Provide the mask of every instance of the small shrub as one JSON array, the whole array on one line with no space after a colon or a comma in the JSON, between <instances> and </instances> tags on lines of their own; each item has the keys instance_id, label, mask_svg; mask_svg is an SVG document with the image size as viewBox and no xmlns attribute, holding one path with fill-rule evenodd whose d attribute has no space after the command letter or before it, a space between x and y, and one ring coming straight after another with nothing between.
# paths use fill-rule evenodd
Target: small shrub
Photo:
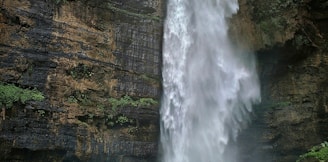
<instances>
[{"instance_id":1,"label":"small shrub","mask_svg":"<svg viewBox=\"0 0 328 162\"><path fill-rule=\"evenodd\" d=\"M67 100L69 103L77 103L79 101L73 96L69 96Z\"/></svg>"},{"instance_id":2,"label":"small shrub","mask_svg":"<svg viewBox=\"0 0 328 162\"><path fill-rule=\"evenodd\" d=\"M328 142L326 141L324 142L319 145L313 147L309 150L310 151L306 153L302 155L301 154L298 160L295 162L300 162L305 159L310 158L311 158L311 157L316 159L320 161L321 162L327 161L328 159Z\"/></svg>"},{"instance_id":3,"label":"small shrub","mask_svg":"<svg viewBox=\"0 0 328 162\"><path fill-rule=\"evenodd\" d=\"M90 78L95 74L92 72L92 68L87 66L87 65L81 63L79 64L75 67L67 71L67 73L73 77L75 79Z\"/></svg>"},{"instance_id":4,"label":"small shrub","mask_svg":"<svg viewBox=\"0 0 328 162\"><path fill-rule=\"evenodd\" d=\"M105 108L106 107L102 104L98 104L100 105L97 105L97 108L101 110L104 110Z\"/></svg>"},{"instance_id":5,"label":"small shrub","mask_svg":"<svg viewBox=\"0 0 328 162\"><path fill-rule=\"evenodd\" d=\"M119 116L116 121L116 123L121 125L125 124L129 122L129 119L125 116Z\"/></svg>"},{"instance_id":6,"label":"small shrub","mask_svg":"<svg viewBox=\"0 0 328 162\"><path fill-rule=\"evenodd\" d=\"M93 119L94 115L95 114L90 114L92 113L88 114L88 118L91 119Z\"/></svg>"},{"instance_id":7,"label":"small shrub","mask_svg":"<svg viewBox=\"0 0 328 162\"><path fill-rule=\"evenodd\" d=\"M81 91L75 91L70 97L69 96L67 101L70 103L77 103L81 105L92 105L92 101L89 99L88 94L80 92Z\"/></svg>"},{"instance_id":8,"label":"small shrub","mask_svg":"<svg viewBox=\"0 0 328 162\"><path fill-rule=\"evenodd\" d=\"M137 127L129 127L128 129L128 133L132 135L135 135L139 133L139 128Z\"/></svg>"},{"instance_id":9,"label":"small shrub","mask_svg":"<svg viewBox=\"0 0 328 162\"><path fill-rule=\"evenodd\" d=\"M143 107L150 106L158 104L159 103L155 100L151 98L141 98L138 100L134 100L129 96L125 96L119 99L113 98L109 98L109 102L112 106L113 111L114 111L119 107L129 106L138 107Z\"/></svg>"},{"instance_id":10,"label":"small shrub","mask_svg":"<svg viewBox=\"0 0 328 162\"><path fill-rule=\"evenodd\" d=\"M108 121L107 124L111 127L112 127L116 124L112 121Z\"/></svg>"},{"instance_id":11,"label":"small shrub","mask_svg":"<svg viewBox=\"0 0 328 162\"><path fill-rule=\"evenodd\" d=\"M114 119L114 115L110 114L108 115L107 116L107 120L106 118L107 124L108 125L111 127L113 127L115 124L113 120Z\"/></svg>"},{"instance_id":12,"label":"small shrub","mask_svg":"<svg viewBox=\"0 0 328 162\"><path fill-rule=\"evenodd\" d=\"M44 100L44 98L43 94L35 89L31 90L27 89L23 89L14 85L6 85L2 83L0 83L0 107L4 106L7 108L11 108L15 102L20 102L23 104L30 100L40 101Z\"/></svg>"},{"instance_id":13,"label":"small shrub","mask_svg":"<svg viewBox=\"0 0 328 162\"><path fill-rule=\"evenodd\" d=\"M149 106L158 104L158 102L151 98L141 98L138 103L139 106Z\"/></svg>"}]
</instances>

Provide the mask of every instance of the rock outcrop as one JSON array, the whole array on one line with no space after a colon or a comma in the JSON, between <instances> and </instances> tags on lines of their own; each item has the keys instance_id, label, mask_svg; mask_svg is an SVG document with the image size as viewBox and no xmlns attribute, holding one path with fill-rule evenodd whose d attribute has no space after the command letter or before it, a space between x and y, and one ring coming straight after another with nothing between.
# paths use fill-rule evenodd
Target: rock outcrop
<instances>
[{"instance_id":1,"label":"rock outcrop","mask_svg":"<svg viewBox=\"0 0 328 162\"><path fill-rule=\"evenodd\" d=\"M16 102L13 107L6 110L4 120L0 120L0 161L83 161L121 161L128 162L155 161L159 134L158 112L161 89L161 57L162 23L164 12L164 1L160 0L121 1L117 0L104 1L100 0L0 0L0 82L30 89L35 88L42 92L46 98L43 102L30 101L24 104ZM328 138L328 23L328 3L324 0L277 1L267 0L240 0L240 11L231 20L230 34L234 43L247 52L255 52L258 58L258 66L262 87L262 104L256 106L253 121L249 128L242 133L238 140L247 148L240 147L241 161L259 162L268 161L290 162L295 160L309 148L324 141Z\"/></svg>"},{"instance_id":2,"label":"rock outcrop","mask_svg":"<svg viewBox=\"0 0 328 162\"><path fill-rule=\"evenodd\" d=\"M127 162L152 161L156 158L159 127L158 120L158 112L161 89L161 53L163 5L163 1L159 0L122 1L118 0L103 1L99 0L0 0L0 82L9 83L24 88L35 88L42 92L46 98L43 102L30 101L25 104L17 103L11 108L6 110L5 119L0 121L0 161L121 161Z\"/></svg>"},{"instance_id":3,"label":"rock outcrop","mask_svg":"<svg viewBox=\"0 0 328 162\"><path fill-rule=\"evenodd\" d=\"M272 161L287 162L294 161L314 145L319 144L328 139L328 102L327 97L328 75L328 32L327 28L328 22L328 6L327 1L321 0L316 1L312 0L293 1L289 0L285 1L259 0L240 0L240 8L239 12L231 21L231 34L235 43L247 51L255 51L258 58L258 66L262 89L262 104L257 106L254 112L255 116L251 126L240 136L240 142L245 143L247 148L240 150L243 154L243 161Z\"/></svg>"}]
</instances>

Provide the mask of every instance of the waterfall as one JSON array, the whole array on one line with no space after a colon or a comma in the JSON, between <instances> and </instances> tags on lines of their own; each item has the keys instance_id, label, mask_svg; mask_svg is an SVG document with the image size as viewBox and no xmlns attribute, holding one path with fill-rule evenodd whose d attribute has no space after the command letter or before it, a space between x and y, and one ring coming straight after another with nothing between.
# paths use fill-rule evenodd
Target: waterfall
<instances>
[{"instance_id":1,"label":"waterfall","mask_svg":"<svg viewBox=\"0 0 328 162\"><path fill-rule=\"evenodd\" d=\"M235 139L240 131L248 122L249 114L252 110L252 104L260 101L260 91L255 62L254 58L250 54L244 53L240 50L236 50L230 43L227 32L228 28L226 20L233 14L237 12L239 6L237 0L168 0L167 9L167 15L164 28L163 61L163 85L164 91L162 104L160 112L161 118L161 136L162 156L161 161L166 162L229 162L238 161L235 154L236 150L229 149L229 143Z\"/></svg>"}]
</instances>

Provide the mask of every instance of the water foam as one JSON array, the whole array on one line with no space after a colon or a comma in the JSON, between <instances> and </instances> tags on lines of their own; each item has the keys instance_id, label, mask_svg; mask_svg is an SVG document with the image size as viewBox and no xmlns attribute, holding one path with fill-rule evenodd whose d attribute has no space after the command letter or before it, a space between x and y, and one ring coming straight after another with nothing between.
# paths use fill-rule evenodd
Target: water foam
<instances>
[{"instance_id":1,"label":"water foam","mask_svg":"<svg viewBox=\"0 0 328 162\"><path fill-rule=\"evenodd\" d=\"M163 61L163 84L164 92L161 110L161 143L163 150L162 162L231 162L235 160L233 153L234 150L226 150L230 140L236 138L239 132L247 122L248 115L252 110L252 103L260 101L260 91L258 79L256 72L255 60L249 55L234 50L227 36L228 26L225 20L238 10L238 4L237 0L168 0L168 7L164 30Z\"/></svg>"}]
</instances>

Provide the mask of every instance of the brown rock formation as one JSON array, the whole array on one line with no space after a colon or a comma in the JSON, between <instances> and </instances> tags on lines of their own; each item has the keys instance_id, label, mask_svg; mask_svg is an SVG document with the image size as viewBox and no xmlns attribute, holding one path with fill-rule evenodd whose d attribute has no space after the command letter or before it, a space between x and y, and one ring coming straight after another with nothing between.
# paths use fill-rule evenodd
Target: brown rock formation
<instances>
[{"instance_id":1,"label":"brown rock formation","mask_svg":"<svg viewBox=\"0 0 328 162\"><path fill-rule=\"evenodd\" d=\"M14 84L23 88L36 88L44 93L46 100L41 102L16 103L13 108L6 110L6 119L0 121L0 161L81 161L154 161L157 151L158 125L158 105L130 104L115 106L108 100L115 98L124 101L124 96L130 96L135 101L145 97L159 100L160 90L160 76L162 31L163 1L157 0L124 1L116 0L103 1L98 0L5 0L0 0L0 81ZM328 6L325 0L276 1L268 0L240 0L240 11L231 21L231 35L235 44L248 51L255 51L259 61L258 65L262 86L262 104L255 109L252 125L241 136L239 141L246 144L246 149L241 148L241 161L259 162L268 161L291 162L314 145L326 140L328 136L328 99L328 45Z\"/></svg>"},{"instance_id":2,"label":"brown rock formation","mask_svg":"<svg viewBox=\"0 0 328 162\"><path fill-rule=\"evenodd\" d=\"M6 119L0 121L0 161L73 161L154 161L157 152L158 124L158 104L127 104L116 107L108 100L112 98L121 99L125 96L129 96L135 101L144 98L151 98L158 101L160 96L160 77L161 53L163 2L159 0L124 1L114 0L107 1L97 0L69 0L65 1L45 0L0 0L0 82L11 83L24 88L36 88L45 94L46 100L42 102L29 102L25 104L16 103L13 108L6 110Z\"/></svg>"},{"instance_id":3,"label":"brown rock formation","mask_svg":"<svg viewBox=\"0 0 328 162\"><path fill-rule=\"evenodd\" d=\"M241 7L239 12L234 19L231 20L232 25L231 32L235 43L247 50L255 51L258 57L258 64L262 87L262 104L257 107L255 111L256 115L252 124L249 129L244 132L240 139L242 143L246 143L246 149L242 149L244 156L243 161L257 162L268 161L289 162L295 160L313 146L327 140L328 136L328 111L327 107L328 103L327 97L328 79L328 32L327 28L328 22L328 6L326 1L316 1L312 0L294 1L289 0L285 1L259 0L240 0Z\"/></svg>"}]
</instances>

